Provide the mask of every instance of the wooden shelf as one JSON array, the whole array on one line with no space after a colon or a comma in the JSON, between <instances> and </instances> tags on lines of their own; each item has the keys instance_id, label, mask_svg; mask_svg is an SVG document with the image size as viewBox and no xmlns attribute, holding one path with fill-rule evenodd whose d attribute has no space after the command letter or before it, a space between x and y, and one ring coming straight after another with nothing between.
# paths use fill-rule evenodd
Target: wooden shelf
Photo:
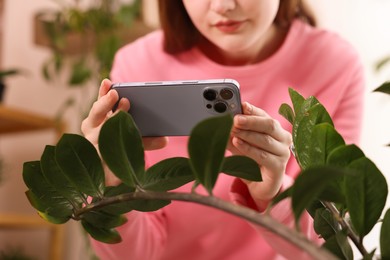
<instances>
[{"instance_id":1,"label":"wooden shelf","mask_svg":"<svg viewBox=\"0 0 390 260\"><path fill-rule=\"evenodd\" d=\"M47 229L50 233L50 249L48 253L48 259L58 260L63 259L63 244L64 230L62 225L55 225L47 222L42 219L36 215L7 214L0 214L0 229L6 230L7 229L24 229L22 230L31 229Z\"/></svg>"},{"instance_id":2,"label":"wooden shelf","mask_svg":"<svg viewBox=\"0 0 390 260\"><path fill-rule=\"evenodd\" d=\"M50 118L34 113L26 111L19 109L7 107L0 105L0 134L16 133L20 132L40 130L50 129L54 129L57 133L58 136L63 132L64 128L64 124L54 119Z\"/></svg>"},{"instance_id":3,"label":"wooden shelf","mask_svg":"<svg viewBox=\"0 0 390 260\"><path fill-rule=\"evenodd\" d=\"M57 140L64 131L64 124L54 119L31 112L19 109L7 107L3 105L0 105L0 135L6 134L26 132L51 129L56 131ZM13 213L0 213L0 229L47 229L50 233L50 240L49 259L58 260L63 259L63 227L60 225L55 225L45 221L35 214L29 215L25 215Z\"/></svg>"}]
</instances>

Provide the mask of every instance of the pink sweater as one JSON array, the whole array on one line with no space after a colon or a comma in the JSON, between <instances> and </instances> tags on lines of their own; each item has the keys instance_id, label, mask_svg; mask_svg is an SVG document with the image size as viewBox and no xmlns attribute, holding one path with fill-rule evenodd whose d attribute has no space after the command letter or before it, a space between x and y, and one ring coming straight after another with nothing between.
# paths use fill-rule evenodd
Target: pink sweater
<instances>
[{"instance_id":1,"label":"pink sweater","mask_svg":"<svg viewBox=\"0 0 390 260\"><path fill-rule=\"evenodd\" d=\"M306 97L314 94L330 113L337 129L348 143L358 143L361 126L362 104L364 89L364 76L358 56L352 46L335 34L317 28L313 28L300 21L295 21L284 43L276 53L265 61L256 64L244 66L223 66L210 60L195 48L175 56L164 53L162 49L162 33L158 30L120 49L116 56L111 76L114 82L177 80L224 78L233 78L241 84L241 99L265 110L273 117L279 120L285 129L291 130L290 124L277 113L282 102L291 104L287 88L292 87ZM158 211L149 213L133 212L127 213L128 223L118 228L124 241L119 244L110 245L92 241L96 254L103 259L161 260L200 259L204 260L263 259L280 259L287 258L302 259L303 253L288 244L273 234L236 217L214 209L191 203L174 201L168 206ZM244 205L250 200L246 186L237 179L221 174L214 190L214 195L223 199ZM177 156L186 156L187 137L171 137L168 147L157 151L147 152L147 162L151 165L165 158ZM274 218L286 225L293 227L294 221L289 202L285 200L273 208L271 214ZM288 164L283 189L290 185L299 171L298 167L293 157ZM306 214L301 220L302 232L318 243L318 239L313 230L311 218ZM178 189L179 192L190 192L192 183ZM200 187L197 191L206 194Z\"/></svg>"}]
</instances>

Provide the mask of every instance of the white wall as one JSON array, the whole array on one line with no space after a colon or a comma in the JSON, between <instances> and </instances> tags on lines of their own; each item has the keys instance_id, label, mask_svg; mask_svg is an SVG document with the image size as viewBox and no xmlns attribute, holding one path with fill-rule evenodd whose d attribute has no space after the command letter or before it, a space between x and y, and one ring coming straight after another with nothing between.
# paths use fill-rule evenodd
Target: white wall
<instances>
[{"instance_id":1,"label":"white wall","mask_svg":"<svg viewBox=\"0 0 390 260\"><path fill-rule=\"evenodd\" d=\"M390 109L390 97L376 93L370 93L374 88L386 79L390 79L390 67L378 74L373 71L374 62L384 55L390 53L390 31L386 30L390 22L390 1L382 0L309 0L320 15L320 26L337 31L352 42L360 53L366 67L368 82L366 92L366 108L362 142L361 146L366 153L390 179L390 148L384 146L390 142L390 121L388 116ZM81 99L81 92L75 90L70 92L62 83L48 84L42 78L40 72L41 63L49 56L48 50L35 45L33 41L33 16L38 10L52 6L54 1L46 0L6 0L4 22L3 67L14 67L23 68L28 71L26 76L16 77L8 81L9 88L5 97L5 104L50 116L54 116L61 103L65 100L67 96L74 95ZM37 133L0 136L0 154L5 161L5 180L0 186L0 211L14 211L24 213L33 213L32 209L28 204L24 195L25 187L21 178L22 162L39 159L45 144L54 143L55 135L50 130ZM83 241L76 225L68 225L66 235L67 259L83 259L85 254L83 247ZM14 240L21 240L21 236L27 236L28 241L26 249L39 259L46 259L42 247L42 242L26 234L13 234L0 232L0 249ZM78 111L69 111L66 115L68 126L68 132L79 132L79 127ZM365 242L370 246L377 244L377 232ZM44 234L40 234L41 239L47 239Z\"/></svg>"},{"instance_id":2,"label":"white wall","mask_svg":"<svg viewBox=\"0 0 390 260\"><path fill-rule=\"evenodd\" d=\"M310 2L318 13L321 27L329 28L339 33L349 40L356 48L359 52L366 68L367 81L363 133L361 147L366 154L378 167L385 175L390 186L390 147L385 146L390 143L390 96L371 92L377 87L386 80L390 80L390 65L379 72L375 70L375 65L379 59L390 55L390 31L387 29L390 22L389 10L390 12L390 1L382 0L310 0ZM379 245L379 235L380 225L377 225L364 242L367 248L373 249ZM386 209L390 207L390 196L388 196Z\"/></svg>"}]
</instances>

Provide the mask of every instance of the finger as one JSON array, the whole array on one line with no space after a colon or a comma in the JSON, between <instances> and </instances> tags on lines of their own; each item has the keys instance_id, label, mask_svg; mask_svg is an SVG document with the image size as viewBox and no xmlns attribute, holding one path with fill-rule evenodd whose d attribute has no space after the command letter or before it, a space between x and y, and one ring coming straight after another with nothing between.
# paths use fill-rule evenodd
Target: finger
<instances>
[{"instance_id":1,"label":"finger","mask_svg":"<svg viewBox=\"0 0 390 260\"><path fill-rule=\"evenodd\" d=\"M252 105L248 102L244 102L242 105L243 114L250 115L255 115L265 117L270 117L265 111L257 107Z\"/></svg>"},{"instance_id":2,"label":"finger","mask_svg":"<svg viewBox=\"0 0 390 260\"><path fill-rule=\"evenodd\" d=\"M164 147L168 144L168 137L144 137L143 140L143 142L145 150L153 150L160 149Z\"/></svg>"},{"instance_id":3,"label":"finger","mask_svg":"<svg viewBox=\"0 0 390 260\"><path fill-rule=\"evenodd\" d=\"M107 117L108 114L111 113L113 106L115 105L119 98L117 93L115 90L111 90L105 95L96 101L94 103L87 118L86 117L86 122L87 126L92 127L96 127L103 123Z\"/></svg>"},{"instance_id":4,"label":"finger","mask_svg":"<svg viewBox=\"0 0 390 260\"><path fill-rule=\"evenodd\" d=\"M270 117L266 117L249 115L236 115L234 118L234 122L232 132L233 134L244 130L261 133L269 135L281 142L288 143L292 142L291 141L290 133L283 129L278 121Z\"/></svg>"},{"instance_id":5,"label":"finger","mask_svg":"<svg viewBox=\"0 0 390 260\"><path fill-rule=\"evenodd\" d=\"M269 152L251 145L240 138L234 137L232 141L233 145L243 154L253 159L260 165L271 170L273 172L284 172L285 167L285 163L289 157L289 153L287 152L282 155L283 156L278 156ZM288 147L287 150L288 152Z\"/></svg>"},{"instance_id":6,"label":"finger","mask_svg":"<svg viewBox=\"0 0 390 260\"><path fill-rule=\"evenodd\" d=\"M117 107L117 111L125 111L125 112L129 111L130 107L130 103L128 99L126 98L121 98L119 102Z\"/></svg>"},{"instance_id":7,"label":"finger","mask_svg":"<svg viewBox=\"0 0 390 260\"><path fill-rule=\"evenodd\" d=\"M240 130L235 132L234 136L240 139L253 146L268 152L277 156L284 156L289 146L286 144L275 139L271 136L270 135L257 132L248 131L244 130Z\"/></svg>"},{"instance_id":8,"label":"finger","mask_svg":"<svg viewBox=\"0 0 390 260\"><path fill-rule=\"evenodd\" d=\"M101 83L99 90L98 96L98 100L99 99L107 94L111 87L112 83L109 79L104 79Z\"/></svg>"}]
</instances>

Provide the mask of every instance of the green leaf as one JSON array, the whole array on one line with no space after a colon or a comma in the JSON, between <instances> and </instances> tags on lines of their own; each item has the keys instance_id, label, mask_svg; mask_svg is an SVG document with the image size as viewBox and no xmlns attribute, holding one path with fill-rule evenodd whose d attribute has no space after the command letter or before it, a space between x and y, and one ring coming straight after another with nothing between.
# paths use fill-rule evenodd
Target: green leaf
<instances>
[{"instance_id":1,"label":"green leaf","mask_svg":"<svg viewBox=\"0 0 390 260\"><path fill-rule=\"evenodd\" d=\"M103 228L99 228L94 226L86 221L82 220L81 222L83 227L91 236L93 238L98 241L110 244L114 244L119 243L122 241L121 237L117 231L113 229Z\"/></svg>"},{"instance_id":2,"label":"green leaf","mask_svg":"<svg viewBox=\"0 0 390 260\"><path fill-rule=\"evenodd\" d=\"M338 224L333 217L331 212L325 208L320 208L315 211L314 222L314 229L316 233L326 240L335 235L338 230L337 225L338 227Z\"/></svg>"},{"instance_id":3,"label":"green leaf","mask_svg":"<svg viewBox=\"0 0 390 260\"><path fill-rule=\"evenodd\" d=\"M303 103L302 110L307 106L310 108L302 114L296 115L297 119L294 123L294 127L293 131L296 131L295 136L294 144L296 151L296 157L302 169L309 167L314 158L310 158L310 152L313 147L312 143L308 141L308 137L311 137L315 125L323 123L328 123L333 126L332 120L327 112L323 106L312 99L308 99ZM311 103L315 103L315 105L311 106Z\"/></svg>"},{"instance_id":4,"label":"green leaf","mask_svg":"<svg viewBox=\"0 0 390 260\"><path fill-rule=\"evenodd\" d=\"M387 56L379 60L376 64L375 69L378 70L382 69L386 64L390 62L390 56Z\"/></svg>"},{"instance_id":5,"label":"green leaf","mask_svg":"<svg viewBox=\"0 0 390 260\"><path fill-rule=\"evenodd\" d=\"M100 210L98 211L93 210L85 213L82 216L83 219L95 227L100 228L106 228L108 229L117 227L122 225L126 223L127 221L126 217L122 215L118 215L110 214L106 212Z\"/></svg>"},{"instance_id":6,"label":"green leaf","mask_svg":"<svg viewBox=\"0 0 390 260\"><path fill-rule=\"evenodd\" d=\"M331 152L328 157L326 163L330 165L342 167L346 167L348 165L353 161L366 156L364 155L363 151L360 148L353 144L349 145L347 145L338 147L332 151Z\"/></svg>"},{"instance_id":7,"label":"green leaf","mask_svg":"<svg viewBox=\"0 0 390 260\"><path fill-rule=\"evenodd\" d=\"M329 154L335 149L340 146L344 146L345 144L344 140L340 134L335 130L333 126L328 123L321 123L314 126L312 132L310 139L310 144L311 146L308 151L309 155L309 161L310 159L309 165L325 165Z\"/></svg>"},{"instance_id":8,"label":"green leaf","mask_svg":"<svg viewBox=\"0 0 390 260\"><path fill-rule=\"evenodd\" d=\"M92 72L90 68L86 65L84 60L79 60L81 61L78 61L74 64L73 65L71 69L71 75L68 83L69 83L70 86L82 85L86 83L91 77L92 76Z\"/></svg>"},{"instance_id":9,"label":"green leaf","mask_svg":"<svg viewBox=\"0 0 390 260\"><path fill-rule=\"evenodd\" d=\"M390 94L390 81L386 81L388 82L385 82L379 86L379 87L372 91L377 92L381 92L386 94Z\"/></svg>"},{"instance_id":10,"label":"green leaf","mask_svg":"<svg viewBox=\"0 0 390 260\"><path fill-rule=\"evenodd\" d=\"M44 212L38 211L38 215L43 219L48 222L52 223L53 224L63 224L70 220L70 216L66 217L61 217L53 216L49 214Z\"/></svg>"},{"instance_id":11,"label":"green leaf","mask_svg":"<svg viewBox=\"0 0 390 260\"><path fill-rule=\"evenodd\" d=\"M244 179L251 181L258 181L258 182L262 181L260 169L258 164L252 159L248 157L244 156L229 156L231 157L226 157L224 158L221 171L226 174Z\"/></svg>"},{"instance_id":12,"label":"green leaf","mask_svg":"<svg viewBox=\"0 0 390 260\"><path fill-rule=\"evenodd\" d=\"M294 215L297 221L298 221L301 215L305 209L311 205L317 199L321 200L324 198L331 201L338 200L341 195L334 191L333 197L327 192L331 186L340 179L344 178L345 172L339 169L326 166L320 166L316 167L312 167L305 170L297 177L293 186L292 187L292 204Z\"/></svg>"},{"instance_id":13,"label":"green leaf","mask_svg":"<svg viewBox=\"0 0 390 260\"><path fill-rule=\"evenodd\" d=\"M117 114L106 121L101 130L99 137L99 149L104 160L112 172L128 186L135 187L138 183L142 184L144 176L145 170L144 152L142 139L134 122L130 115L125 112L121 111Z\"/></svg>"},{"instance_id":14,"label":"green leaf","mask_svg":"<svg viewBox=\"0 0 390 260\"><path fill-rule=\"evenodd\" d=\"M216 182L218 175L221 171L222 164L233 121L232 115L228 114L224 116L214 117L206 119L199 123L193 128L189 141L188 147L191 165L196 178L200 184L202 184L210 194L212 194L212 190Z\"/></svg>"},{"instance_id":15,"label":"green leaf","mask_svg":"<svg viewBox=\"0 0 390 260\"><path fill-rule=\"evenodd\" d=\"M374 250L373 250L369 253L363 256L362 260L373 260L378 258L374 258L376 250L375 248ZM384 260L386 260L386 258L383 258L381 255L381 259Z\"/></svg>"},{"instance_id":16,"label":"green leaf","mask_svg":"<svg viewBox=\"0 0 390 260\"><path fill-rule=\"evenodd\" d=\"M345 181L346 199L352 224L359 235L363 237L368 234L377 222L382 212L385 205L388 192L388 189L385 178L373 162L371 162L368 158L364 157L352 162L348 167L348 168L357 173L346 177Z\"/></svg>"},{"instance_id":17,"label":"green leaf","mask_svg":"<svg viewBox=\"0 0 390 260\"><path fill-rule=\"evenodd\" d=\"M324 247L330 251L335 255L341 259L353 260L353 252L351 247L348 241L347 236L344 232L337 232L334 236L330 238L324 243L323 247Z\"/></svg>"},{"instance_id":18,"label":"green leaf","mask_svg":"<svg viewBox=\"0 0 390 260\"><path fill-rule=\"evenodd\" d=\"M146 173L145 183L143 189L147 190L160 191L166 191L175 189L184 185L194 180L194 175L191 168L190 163L188 158L177 157L175 158L170 158L159 162L148 169Z\"/></svg>"},{"instance_id":19,"label":"green leaf","mask_svg":"<svg viewBox=\"0 0 390 260\"><path fill-rule=\"evenodd\" d=\"M57 144L56 151L56 161L63 172L73 184L77 185L78 190L90 196L102 197L104 189L104 182L105 180L103 167L99 156L94 146L86 139L80 135L72 134L64 134Z\"/></svg>"},{"instance_id":20,"label":"green leaf","mask_svg":"<svg viewBox=\"0 0 390 260\"><path fill-rule=\"evenodd\" d=\"M43 153L41 157L41 166L43 175L47 182L57 190L61 195L66 198L70 201L74 202L74 205L79 205L83 202L86 202L86 196L81 193L77 190L77 184L72 183L64 173L58 165L55 159L55 146L46 145Z\"/></svg>"},{"instance_id":21,"label":"green leaf","mask_svg":"<svg viewBox=\"0 0 390 260\"><path fill-rule=\"evenodd\" d=\"M288 104L284 103L280 106L278 113L279 112L280 116L281 115L292 124L293 124L295 117L294 113L292 109Z\"/></svg>"},{"instance_id":22,"label":"green leaf","mask_svg":"<svg viewBox=\"0 0 390 260\"><path fill-rule=\"evenodd\" d=\"M271 205L273 206L277 204L283 200L288 198L291 197L292 193L292 187L290 187L288 188L281 193L280 193L275 197L274 198L272 201Z\"/></svg>"},{"instance_id":23,"label":"green leaf","mask_svg":"<svg viewBox=\"0 0 390 260\"><path fill-rule=\"evenodd\" d=\"M31 191L25 194L30 195L29 199L32 203L32 205L38 208L38 210L49 214L54 216L63 217L67 217L72 215L73 211L73 207L71 203L65 198L59 194L57 190L50 185L43 176L41 169L40 161L33 161L24 163L23 168L23 178L26 185L29 189Z\"/></svg>"},{"instance_id":24,"label":"green leaf","mask_svg":"<svg viewBox=\"0 0 390 260\"><path fill-rule=\"evenodd\" d=\"M390 210L389 208L385 214L381 228L380 234L380 238L381 258L384 259L390 259L390 246L389 248L390 242Z\"/></svg>"},{"instance_id":25,"label":"green leaf","mask_svg":"<svg viewBox=\"0 0 390 260\"><path fill-rule=\"evenodd\" d=\"M290 88L289 87L289 92L290 98L292 102L295 113L296 112L295 114L301 110L301 107L303 103L305 100L305 98L296 91L294 89Z\"/></svg>"},{"instance_id":26,"label":"green leaf","mask_svg":"<svg viewBox=\"0 0 390 260\"><path fill-rule=\"evenodd\" d=\"M67 222L71 217L70 215L63 216L59 215L61 214L61 209L59 210L55 207L51 207L47 204L44 203L40 200L37 197L31 190L29 190L25 193L31 205L37 210L39 215L45 220L51 223L56 224L62 224Z\"/></svg>"}]
</instances>

